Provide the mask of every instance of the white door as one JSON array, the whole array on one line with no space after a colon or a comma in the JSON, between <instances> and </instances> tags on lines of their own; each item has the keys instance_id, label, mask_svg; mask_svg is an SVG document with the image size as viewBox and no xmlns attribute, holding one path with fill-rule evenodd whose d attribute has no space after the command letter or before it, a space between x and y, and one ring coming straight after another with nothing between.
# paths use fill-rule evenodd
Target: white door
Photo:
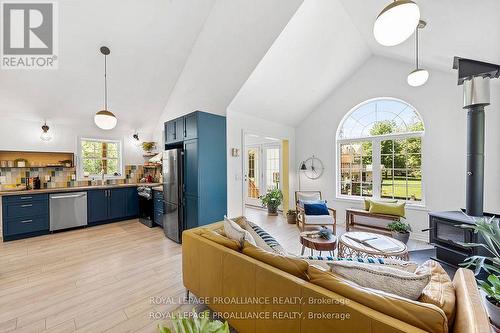
<instances>
[{"instance_id":1,"label":"white door","mask_svg":"<svg viewBox=\"0 0 500 333\"><path fill-rule=\"evenodd\" d=\"M268 191L275 188L280 188L281 178L281 146L278 144L261 144L259 145L247 146L245 150L245 205L261 206L260 196L264 194Z\"/></svg>"}]
</instances>

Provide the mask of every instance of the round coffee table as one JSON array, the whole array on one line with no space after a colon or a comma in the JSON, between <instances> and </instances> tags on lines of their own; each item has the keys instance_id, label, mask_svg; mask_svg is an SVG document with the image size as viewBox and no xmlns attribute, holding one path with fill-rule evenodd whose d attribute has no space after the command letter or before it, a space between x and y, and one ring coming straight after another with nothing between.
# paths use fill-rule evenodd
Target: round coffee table
<instances>
[{"instance_id":1,"label":"round coffee table","mask_svg":"<svg viewBox=\"0 0 500 333\"><path fill-rule=\"evenodd\" d=\"M338 252L338 257L345 258L359 257L366 258L366 257L381 258L408 260L409 258L407 246L403 243L393 238L384 235L365 232L345 232L340 238ZM384 251L379 250L365 243L352 239L360 237L373 237L382 238L394 245L395 249Z\"/></svg>"},{"instance_id":2,"label":"round coffee table","mask_svg":"<svg viewBox=\"0 0 500 333\"><path fill-rule=\"evenodd\" d=\"M334 252L337 246L337 238L334 234L330 237L332 238L328 240L320 237L314 237L313 232L310 231L300 232L300 243L302 244L302 248L301 255L304 255L305 247L309 248L311 252L311 257L313 254L313 250L319 251L321 257L321 251L325 251L329 252L332 257L334 256Z\"/></svg>"}]
</instances>

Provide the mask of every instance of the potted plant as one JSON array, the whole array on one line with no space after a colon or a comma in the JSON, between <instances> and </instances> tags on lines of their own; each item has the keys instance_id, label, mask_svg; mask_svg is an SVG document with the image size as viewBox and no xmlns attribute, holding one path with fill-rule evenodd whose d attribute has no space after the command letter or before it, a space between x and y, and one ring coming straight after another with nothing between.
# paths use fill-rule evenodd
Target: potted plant
<instances>
[{"instance_id":1,"label":"potted plant","mask_svg":"<svg viewBox=\"0 0 500 333\"><path fill-rule=\"evenodd\" d=\"M387 227L391 232L391 234L392 238L396 239L404 243L406 245L408 241L410 236L411 226L407 223L400 220L389 223Z\"/></svg>"},{"instance_id":2,"label":"potted plant","mask_svg":"<svg viewBox=\"0 0 500 333\"><path fill-rule=\"evenodd\" d=\"M194 309L192 314L188 316L175 315L172 319L172 329L165 327L160 324L158 326L160 333L184 333L188 332L193 333L230 333L229 326L227 322L222 323L221 321L217 320L210 320L210 314L208 310L207 310L199 314L198 315Z\"/></svg>"},{"instance_id":3,"label":"potted plant","mask_svg":"<svg viewBox=\"0 0 500 333\"><path fill-rule=\"evenodd\" d=\"M467 247L480 247L484 249L486 255L477 255L467 258L462 265L466 267L474 267L476 276L487 274L486 282L478 278L478 284L485 295L485 305L489 314L491 322L498 328L500 328L500 236L499 219L491 218L480 218L474 219L474 225L462 225L461 228L470 229L479 234L479 238L485 241L481 243L460 243L460 245Z\"/></svg>"},{"instance_id":4,"label":"potted plant","mask_svg":"<svg viewBox=\"0 0 500 333\"><path fill-rule=\"evenodd\" d=\"M277 216L278 214L277 212L278 208L281 204L283 199L283 195L280 189L275 188L275 189L270 190L264 195L260 197L263 207L267 207L268 211L268 215L273 216Z\"/></svg>"},{"instance_id":5,"label":"potted plant","mask_svg":"<svg viewBox=\"0 0 500 333\"><path fill-rule=\"evenodd\" d=\"M297 214L295 210L289 209L287 212L286 217L287 215L287 222L290 224L296 224L296 220Z\"/></svg>"},{"instance_id":6,"label":"potted plant","mask_svg":"<svg viewBox=\"0 0 500 333\"><path fill-rule=\"evenodd\" d=\"M150 154L155 147L156 147L156 143L154 142L143 142L142 145L142 147L146 153Z\"/></svg>"}]
</instances>

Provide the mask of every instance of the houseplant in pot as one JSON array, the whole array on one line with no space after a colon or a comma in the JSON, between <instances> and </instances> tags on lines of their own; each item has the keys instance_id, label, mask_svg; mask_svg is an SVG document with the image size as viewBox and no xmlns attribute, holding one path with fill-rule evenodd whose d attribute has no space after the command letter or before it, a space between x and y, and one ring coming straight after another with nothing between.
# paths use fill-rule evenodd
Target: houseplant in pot
<instances>
[{"instance_id":1,"label":"houseplant in pot","mask_svg":"<svg viewBox=\"0 0 500 333\"><path fill-rule=\"evenodd\" d=\"M287 212L286 217L287 215L287 222L290 224L296 224L296 222L297 214L295 210L289 209Z\"/></svg>"},{"instance_id":2,"label":"houseplant in pot","mask_svg":"<svg viewBox=\"0 0 500 333\"><path fill-rule=\"evenodd\" d=\"M277 212L278 208L281 204L283 199L283 195L280 189L275 188L275 189L270 190L264 195L260 197L263 207L267 207L268 211L268 215L274 216L278 215Z\"/></svg>"},{"instance_id":3,"label":"houseplant in pot","mask_svg":"<svg viewBox=\"0 0 500 333\"><path fill-rule=\"evenodd\" d=\"M482 247L485 255L477 255L467 258L462 265L467 268L472 267L475 269L475 274L478 280L478 284L484 293L485 297L484 303L490 316L491 322L498 328L500 328L500 237L499 219L491 218L474 218L474 225L462 225L462 228L474 230L472 231L477 234L485 241L481 243L460 243L460 245L467 247ZM485 275L486 281L481 277Z\"/></svg>"},{"instance_id":4,"label":"houseplant in pot","mask_svg":"<svg viewBox=\"0 0 500 333\"><path fill-rule=\"evenodd\" d=\"M404 243L406 245L408 241L410 236L411 226L407 223L403 221L400 220L389 223L387 227L391 232L391 234L392 238L396 239Z\"/></svg>"}]
</instances>

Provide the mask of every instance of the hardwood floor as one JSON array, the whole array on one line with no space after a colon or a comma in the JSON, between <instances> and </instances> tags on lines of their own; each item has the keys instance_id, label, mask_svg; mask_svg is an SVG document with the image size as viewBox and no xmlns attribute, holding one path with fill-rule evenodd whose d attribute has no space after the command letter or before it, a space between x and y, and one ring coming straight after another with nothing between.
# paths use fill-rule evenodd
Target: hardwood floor
<instances>
[{"instance_id":1,"label":"hardwood floor","mask_svg":"<svg viewBox=\"0 0 500 333\"><path fill-rule=\"evenodd\" d=\"M57 333L74 332L142 332L157 332L157 324L165 320L151 318L151 314L159 315L178 309L185 292L182 284L181 269L181 246L165 238L161 229L145 227L136 220L122 222L54 234L24 240L0 243L0 332L24 333L37 332ZM288 225L283 217L268 217L265 211L257 209L247 209L247 216L270 232L291 252L300 253L300 245L298 241L298 229L293 225ZM166 302L152 302L150 297L169 297ZM190 310L191 305L184 305L183 310Z\"/></svg>"}]
</instances>

